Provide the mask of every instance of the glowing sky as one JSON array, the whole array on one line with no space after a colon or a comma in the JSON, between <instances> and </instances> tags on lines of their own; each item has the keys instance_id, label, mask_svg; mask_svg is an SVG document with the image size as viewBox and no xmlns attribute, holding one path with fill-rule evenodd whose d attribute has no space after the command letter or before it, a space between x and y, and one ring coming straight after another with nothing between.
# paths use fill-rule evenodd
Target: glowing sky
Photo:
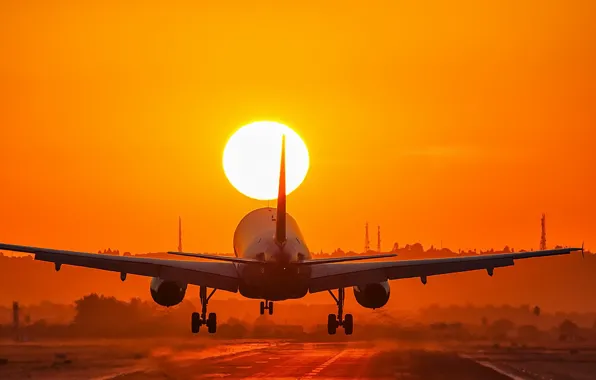
<instances>
[{"instance_id":1,"label":"glowing sky","mask_svg":"<svg viewBox=\"0 0 596 380\"><path fill-rule=\"evenodd\" d=\"M0 241L94 251L109 247L131 252L164 251L177 247L177 215L183 216L185 248L195 251L231 251L232 231L245 213L264 204L239 194L226 179L220 164L225 143L236 129L252 120L278 120L292 126L309 146L311 165L306 181L288 198L288 210L298 220L312 250L363 249L365 220L382 226L384 244L419 242L456 248L538 247L541 212L547 212L547 236L549 243L578 244L584 239L588 248L596 248L595 156L596 126L596 1L441 1L432 3L364 2L212 2L148 2L142 8L117 1L96 2L7 0L0 3L0 174Z\"/></svg>"}]
</instances>

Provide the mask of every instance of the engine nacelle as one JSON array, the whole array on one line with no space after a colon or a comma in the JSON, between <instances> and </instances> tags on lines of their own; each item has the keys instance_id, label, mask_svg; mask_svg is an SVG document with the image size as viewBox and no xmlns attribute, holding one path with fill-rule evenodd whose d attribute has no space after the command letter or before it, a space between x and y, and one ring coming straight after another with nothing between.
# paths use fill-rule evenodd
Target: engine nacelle
<instances>
[{"instance_id":1,"label":"engine nacelle","mask_svg":"<svg viewBox=\"0 0 596 380\"><path fill-rule=\"evenodd\" d=\"M385 282L369 284L362 286L357 286L353 287L354 295L358 303L365 308L369 308L374 309L383 307L388 301L390 296L390 287L388 281Z\"/></svg>"},{"instance_id":2,"label":"engine nacelle","mask_svg":"<svg viewBox=\"0 0 596 380\"><path fill-rule=\"evenodd\" d=\"M159 305L168 307L177 305L184 299L187 287L187 284L182 284L172 281L168 281L158 278L153 278L151 281L150 290L153 300Z\"/></svg>"}]
</instances>

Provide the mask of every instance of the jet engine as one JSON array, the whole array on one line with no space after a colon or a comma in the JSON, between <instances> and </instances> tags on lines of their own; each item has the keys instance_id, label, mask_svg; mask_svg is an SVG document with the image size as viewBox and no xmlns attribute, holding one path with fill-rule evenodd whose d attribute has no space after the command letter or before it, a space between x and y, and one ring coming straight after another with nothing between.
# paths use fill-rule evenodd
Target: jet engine
<instances>
[{"instance_id":1,"label":"jet engine","mask_svg":"<svg viewBox=\"0 0 596 380\"><path fill-rule=\"evenodd\" d=\"M159 305L169 307L181 303L184 298L188 284L182 284L172 281L168 281L158 278L154 278L151 280L150 289L151 295L154 301Z\"/></svg>"},{"instance_id":2,"label":"jet engine","mask_svg":"<svg viewBox=\"0 0 596 380\"><path fill-rule=\"evenodd\" d=\"M390 287L388 281L383 281L385 282L368 284L363 286L357 286L353 287L354 294L357 301L360 305L366 308L374 309L383 307L388 301L390 296Z\"/></svg>"}]
</instances>

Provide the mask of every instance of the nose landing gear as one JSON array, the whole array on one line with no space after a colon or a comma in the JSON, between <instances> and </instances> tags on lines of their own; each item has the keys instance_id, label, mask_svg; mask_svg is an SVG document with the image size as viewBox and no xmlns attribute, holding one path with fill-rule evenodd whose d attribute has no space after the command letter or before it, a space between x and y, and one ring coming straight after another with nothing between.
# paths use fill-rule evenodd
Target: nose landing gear
<instances>
[{"instance_id":1,"label":"nose landing gear","mask_svg":"<svg viewBox=\"0 0 596 380\"><path fill-rule=\"evenodd\" d=\"M261 301L260 304L260 314L263 315L265 314L265 310L268 310L270 316L271 314L272 316L274 310L272 301Z\"/></svg>"},{"instance_id":2,"label":"nose landing gear","mask_svg":"<svg viewBox=\"0 0 596 380\"><path fill-rule=\"evenodd\" d=\"M338 327L343 327L346 335L351 335L353 332L353 318L352 314L347 314L343 318L343 311L345 296L345 292L344 288L339 288L337 298L330 289L329 292L336 302L338 307L338 311L337 315L333 314L328 314L328 321L327 325L328 329L328 334L333 335L336 333Z\"/></svg>"},{"instance_id":3,"label":"nose landing gear","mask_svg":"<svg viewBox=\"0 0 596 380\"><path fill-rule=\"evenodd\" d=\"M207 297L207 287L200 286L200 297L202 308L201 313L195 312L192 313L191 322L191 330L193 334L198 333L202 325L206 325L208 329L208 332L212 334L216 332L217 328L217 320L216 313L209 313L207 318L207 310L208 302L213 295L217 289L213 289Z\"/></svg>"}]
</instances>

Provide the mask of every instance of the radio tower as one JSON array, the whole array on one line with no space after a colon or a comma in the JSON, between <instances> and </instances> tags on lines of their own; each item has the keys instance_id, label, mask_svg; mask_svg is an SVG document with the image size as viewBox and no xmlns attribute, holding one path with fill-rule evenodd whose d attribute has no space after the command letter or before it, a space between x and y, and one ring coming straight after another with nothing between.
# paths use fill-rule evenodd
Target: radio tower
<instances>
[{"instance_id":1,"label":"radio tower","mask_svg":"<svg viewBox=\"0 0 596 380\"><path fill-rule=\"evenodd\" d=\"M368 222L366 222L365 227L365 244L364 251L365 253L369 251L370 249L369 231L368 226Z\"/></svg>"},{"instance_id":2,"label":"radio tower","mask_svg":"<svg viewBox=\"0 0 596 380\"><path fill-rule=\"evenodd\" d=\"M380 253L381 253L381 231L380 226L378 226L377 241L377 252Z\"/></svg>"},{"instance_id":3,"label":"radio tower","mask_svg":"<svg viewBox=\"0 0 596 380\"><path fill-rule=\"evenodd\" d=\"M182 230L181 217L179 217L179 233L178 252L182 252Z\"/></svg>"},{"instance_id":4,"label":"radio tower","mask_svg":"<svg viewBox=\"0 0 596 380\"><path fill-rule=\"evenodd\" d=\"M547 249L546 240L546 218L544 213L543 212L541 219L541 233L540 246L540 250L545 250Z\"/></svg>"}]
</instances>

